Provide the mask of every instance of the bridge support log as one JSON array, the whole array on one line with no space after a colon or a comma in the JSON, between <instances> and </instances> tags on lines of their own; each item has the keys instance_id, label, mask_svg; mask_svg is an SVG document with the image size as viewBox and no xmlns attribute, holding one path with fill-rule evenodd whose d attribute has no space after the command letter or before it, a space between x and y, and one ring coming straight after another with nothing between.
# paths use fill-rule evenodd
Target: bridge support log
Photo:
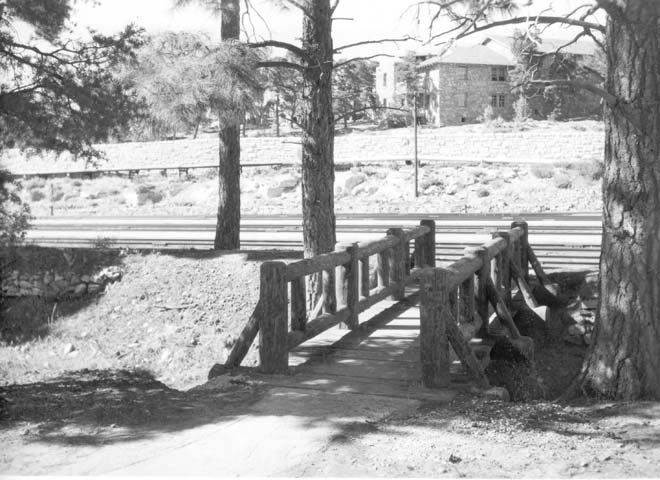
<instances>
[{"instance_id":1,"label":"bridge support log","mask_svg":"<svg viewBox=\"0 0 660 480\"><path fill-rule=\"evenodd\" d=\"M282 262L266 262L261 265L260 299L263 311L259 321L259 345L260 367L261 371L269 374L286 372L288 368L288 334L287 299L286 265Z\"/></svg>"},{"instance_id":2,"label":"bridge support log","mask_svg":"<svg viewBox=\"0 0 660 480\"><path fill-rule=\"evenodd\" d=\"M509 311L499 293L490 279L488 279L485 285L487 296L494 308L501 322L503 322L509 331L512 339L519 339L521 335L517 328Z\"/></svg>"},{"instance_id":3,"label":"bridge support log","mask_svg":"<svg viewBox=\"0 0 660 480\"><path fill-rule=\"evenodd\" d=\"M449 349L446 326L447 312L443 313L447 308L447 271L440 269L425 269L420 278L420 355L423 383L428 388L439 388L448 386L450 382L449 371Z\"/></svg>"}]
</instances>

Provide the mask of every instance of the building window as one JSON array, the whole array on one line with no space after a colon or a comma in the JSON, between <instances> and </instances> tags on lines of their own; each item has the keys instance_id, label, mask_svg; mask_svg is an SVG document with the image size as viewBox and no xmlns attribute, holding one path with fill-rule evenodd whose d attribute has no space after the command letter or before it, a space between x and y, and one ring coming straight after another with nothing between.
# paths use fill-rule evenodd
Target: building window
<instances>
[{"instance_id":1,"label":"building window","mask_svg":"<svg viewBox=\"0 0 660 480\"><path fill-rule=\"evenodd\" d=\"M463 99L463 107L468 107L468 92L464 92Z\"/></svg>"},{"instance_id":2,"label":"building window","mask_svg":"<svg viewBox=\"0 0 660 480\"><path fill-rule=\"evenodd\" d=\"M387 73L383 73L383 86L386 87L387 85Z\"/></svg>"},{"instance_id":3,"label":"building window","mask_svg":"<svg viewBox=\"0 0 660 480\"><path fill-rule=\"evenodd\" d=\"M504 108L506 104L506 95L500 94L495 94L491 95L491 106L494 108Z\"/></svg>"},{"instance_id":4,"label":"building window","mask_svg":"<svg viewBox=\"0 0 660 480\"><path fill-rule=\"evenodd\" d=\"M506 81L507 79L507 68L505 67L501 67L497 66L495 67L491 67L491 80L494 81Z\"/></svg>"},{"instance_id":5,"label":"building window","mask_svg":"<svg viewBox=\"0 0 660 480\"><path fill-rule=\"evenodd\" d=\"M383 99L382 105L386 108L387 106L387 99Z\"/></svg>"},{"instance_id":6,"label":"building window","mask_svg":"<svg viewBox=\"0 0 660 480\"><path fill-rule=\"evenodd\" d=\"M466 65L459 65L459 67L460 77L464 79L464 80L468 80L468 66Z\"/></svg>"}]
</instances>

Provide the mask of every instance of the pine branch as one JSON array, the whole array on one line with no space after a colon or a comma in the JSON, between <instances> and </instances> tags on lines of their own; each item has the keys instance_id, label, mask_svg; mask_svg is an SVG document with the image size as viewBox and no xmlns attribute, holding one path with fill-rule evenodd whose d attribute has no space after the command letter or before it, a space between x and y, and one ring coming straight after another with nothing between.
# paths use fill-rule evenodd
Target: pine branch
<instances>
[{"instance_id":1,"label":"pine branch","mask_svg":"<svg viewBox=\"0 0 660 480\"><path fill-rule=\"evenodd\" d=\"M265 41L249 43L248 46L251 48L259 48L272 47L277 48L284 49L292 53L298 57L308 62L311 62L311 59L303 49L287 42L285 42L274 40L267 40Z\"/></svg>"},{"instance_id":2,"label":"pine branch","mask_svg":"<svg viewBox=\"0 0 660 480\"><path fill-rule=\"evenodd\" d=\"M359 46L377 44L385 43L390 42L401 42L411 40L419 40L414 37L407 35L401 38L391 39L372 40L357 42L341 46L334 49L332 53L340 53L342 50Z\"/></svg>"},{"instance_id":3,"label":"pine branch","mask_svg":"<svg viewBox=\"0 0 660 480\"><path fill-rule=\"evenodd\" d=\"M345 61L343 61L333 66L333 69L336 70L356 61L366 60L370 60L374 58L381 57L390 57L394 59L395 55L387 54L376 54L374 55L363 57L355 57Z\"/></svg>"},{"instance_id":4,"label":"pine branch","mask_svg":"<svg viewBox=\"0 0 660 480\"><path fill-rule=\"evenodd\" d=\"M285 61L262 61L257 63L257 68L288 68L297 70L303 72L306 68L302 65L291 62Z\"/></svg>"}]
</instances>

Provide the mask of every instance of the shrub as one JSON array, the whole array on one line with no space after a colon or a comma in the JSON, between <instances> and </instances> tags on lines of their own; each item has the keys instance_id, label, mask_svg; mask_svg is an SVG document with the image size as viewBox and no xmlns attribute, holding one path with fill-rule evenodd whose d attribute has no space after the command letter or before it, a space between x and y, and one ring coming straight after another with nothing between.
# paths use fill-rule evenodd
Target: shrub
<instances>
[{"instance_id":1,"label":"shrub","mask_svg":"<svg viewBox=\"0 0 660 480\"><path fill-rule=\"evenodd\" d=\"M479 198L481 198L488 197L490 194L489 190L485 188L479 188L476 193Z\"/></svg>"},{"instance_id":2,"label":"shrub","mask_svg":"<svg viewBox=\"0 0 660 480\"><path fill-rule=\"evenodd\" d=\"M21 188L21 184L17 182L12 183L10 173L0 169L0 246L6 247L14 244L24 238L25 232L29 225L30 215L29 207L22 203L18 193Z\"/></svg>"},{"instance_id":3,"label":"shrub","mask_svg":"<svg viewBox=\"0 0 660 480\"><path fill-rule=\"evenodd\" d=\"M554 183L557 188L564 189L568 189L572 187L572 181L568 175L564 173L560 173L556 177L555 176Z\"/></svg>"},{"instance_id":4,"label":"shrub","mask_svg":"<svg viewBox=\"0 0 660 480\"><path fill-rule=\"evenodd\" d=\"M540 179L548 179L554 177L554 169L551 167L543 165L535 165L530 168L531 174Z\"/></svg>"},{"instance_id":5,"label":"shrub","mask_svg":"<svg viewBox=\"0 0 660 480\"><path fill-rule=\"evenodd\" d=\"M491 105L487 105L484 110L483 114L479 117L479 120L484 123L491 123L495 118L494 110L493 109Z\"/></svg>"},{"instance_id":6,"label":"shrub","mask_svg":"<svg viewBox=\"0 0 660 480\"><path fill-rule=\"evenodd\" d=\"M46 196L43 190L39 189L32 189L30 192L30 201L33 202L37 202L43 200Z\"/></svg>"},{"instance_id":7,"label":"shrub","mask_svg":"<svg viewBox=\"0 0 660 480\"><path fill-rule=\"evenodd\" d=\"M580 175L594 181L597 181L603 178L604 174L604 162L600 161L597 161L593 163L589 163L579 164L578 171Z\"/></svg>"}]
</instances>

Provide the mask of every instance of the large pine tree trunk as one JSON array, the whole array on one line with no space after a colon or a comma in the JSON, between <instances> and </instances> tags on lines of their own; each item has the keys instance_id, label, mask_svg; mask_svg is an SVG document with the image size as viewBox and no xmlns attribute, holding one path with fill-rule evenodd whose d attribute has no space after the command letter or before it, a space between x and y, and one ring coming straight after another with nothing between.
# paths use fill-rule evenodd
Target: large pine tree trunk
<instances>
[{"instance_id":1,"label":"large pine tree trunk","mask_svg":"<svg viewBox=\"0 0 660 480\"><path fill-rule=\"evenodd\" d=\"M335 246L334 183L334 167L333 160L334 134L332 100L332 63L333 59L331 29L331 15L330 0L306 0L304 3L312 17L304 16L303 23L302 46L311 60L303 73L303 101L301 105L302 129L302 199L304 252L306 258L333 251ZM308 281L308 303L313 304L317 301L321 293L321 282L318 275Z\"/></svg>"},{"instance_id":2,"label":"large pine tree trunk","mask_svg":"<svg viewBox=\"0 0 660 480\"><path fill-rule=\"evenodd\" d=\"M600 267L600 298L594 339L578 383L588 392L615 399L660 398L660 49L660 2L643 0L629 0L625 2L606 2L609 18L606 37L608 62L607 91L619 99L617 103L606 108L605 122L606 128L604 195L604 221Z\"/></svg>"},{"instance_id":3,"label":"large pine tree trunk","mask_svg":"<svg viewBox=\"0 0 660 480\"><path fill-rule=\"evenodd\" d=\"M215 250L231 250L240 249L240 128L238 115L226 115L221 112L221 117L232 117L226 122L221 123L219 135L219 192L216 231L214 246ZM222 24L221 37L223 41L238 41L240 34L240 0L221 0L221 7Z\"/></svg>"}]
</instances>

